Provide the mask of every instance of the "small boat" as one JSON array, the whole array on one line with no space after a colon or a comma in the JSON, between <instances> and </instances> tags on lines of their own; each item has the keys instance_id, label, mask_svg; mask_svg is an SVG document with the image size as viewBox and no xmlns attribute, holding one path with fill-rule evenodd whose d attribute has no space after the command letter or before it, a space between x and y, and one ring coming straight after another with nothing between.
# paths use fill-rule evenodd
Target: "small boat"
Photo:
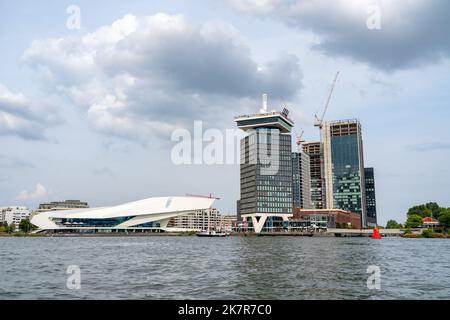
<instances>
[{"instance_id":1,"label":"small boat","mask_svg":"<svg viewBox=\"0 0 450 320\"><path fill-rule=\"evenodd\" d=\"M197 233L196 235L200 237L224 237L229 236L229 233L221 231L218 231L213 230L209 231L206 231Z\"/></svg>"}]
</instances>

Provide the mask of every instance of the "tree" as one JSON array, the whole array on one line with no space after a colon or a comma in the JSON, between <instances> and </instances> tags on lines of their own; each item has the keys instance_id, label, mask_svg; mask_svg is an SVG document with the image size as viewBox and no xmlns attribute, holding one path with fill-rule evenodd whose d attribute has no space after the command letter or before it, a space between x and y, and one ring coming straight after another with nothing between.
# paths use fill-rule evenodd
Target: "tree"
<instances>
[{"instance_id":1,"label":"tree","mask_svg":"<svg viewBox=\"0 0 450 320\"><path fill-rule=\"evenodd\" d=\"M430 203L414 206L409 209L407 214L408 216L417 215L421 216L422 218L427 217L431 217L437 218L440 216L442 208L436 203L434 202L428 202Z\"/></svg>"},{"instance_id":2,"label":"tree","mask_svg":"<svg viewBox=\"0 0 450 320\"><path fill-rule=\"evenodd\" d=\"M386 225L386 229L397 229L401 227L401 226L397 221L393 220L389 220Z\"/></svg>"},{"instance_id":3,"label":"tree","mask_svg":"<svg viewBox=\"0 0 450 320\"><path fill-rule=\"evenodd\" d=\"M422 236L422 237L427 238L432 238L434 234L434 231L430 229L425 229L424 231L423 229Z\"/></svg>"},{"instance_id":4,"label":"tree","mask_svg":"<svg viewBox=\"0 0 450 320\"><path fill-rule=\"evenodd\" d=\"M29 219L24 219L20 221L19 228L22 232L27 233L33 230L34 228L33 223L32 225Z\"/></svg>"},{"instance_id":5,"label":"tree","mask_svg":"<svg viewBox=\"0 0 450 320\"><path fill-rule=\"evenodd\" d=\"M408 218L406 222L406 227L409 228L417 228L421 226L422 226L423 223L422 220L423 219L421 215L415 214L408 216Z\"/></svg>"},{"instance_id":6,"label":"tree","mask_svg":"<svg viewBox=\"0 0 450 320\"><path fill-rule=\"evenodd\" d=\"M450 208L443 210L440 216L439 217L439 221L441 225L442 226L446 229L449 229L450 227Z\"/></svg>"},{"instance_id":7,"label":"tree","mask_svg":"<svg viewBox=\"0 0 450 320\"><path fill-rule=\"evenodd\" d=\"M5 223L4 221L2 229L3 231L4 232L9 233L13 233L15 231L15 227L14 223L11 223L9 226L6 221Z\"/></svg>"}]
</instances>

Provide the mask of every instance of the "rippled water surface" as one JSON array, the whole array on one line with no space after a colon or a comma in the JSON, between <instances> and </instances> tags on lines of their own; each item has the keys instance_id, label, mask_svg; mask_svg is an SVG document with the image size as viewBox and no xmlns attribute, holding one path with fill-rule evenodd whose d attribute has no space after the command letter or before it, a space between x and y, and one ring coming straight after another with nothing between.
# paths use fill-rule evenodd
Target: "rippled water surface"
<instances>
[{"instance_id":1,"label":"rippled water surface","mask_svg":"<svg viewBox=\"0 0 450 320\"><path fill-rule=\"evenodd\" d=\"M450 299L450 239L416 239L386 238L379 240L364 238L235 237L225 238L170 237L144 237L44 238L0 238L0 299L242 299ZM78 265L81 271L81 290L71 290L66 287L68 265ZM369 265L379 266L381 270L381 290L368 290L366 283L369 276L366 272Z\"/></svg>"}]
</instances>

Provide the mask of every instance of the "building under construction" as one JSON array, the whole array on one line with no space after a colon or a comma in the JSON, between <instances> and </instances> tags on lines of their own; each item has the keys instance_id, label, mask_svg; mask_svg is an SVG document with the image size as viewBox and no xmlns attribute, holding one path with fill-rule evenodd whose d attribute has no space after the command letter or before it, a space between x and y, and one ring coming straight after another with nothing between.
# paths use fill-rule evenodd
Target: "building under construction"
<instances>
[{"instance_id":1,"label":"building under construction","mask_svg":"<svg viewBox=\"0 0 450 320\"><path fill-rule=\"evenodd\" d=\"M321 144L320 142L312 142L310 143L304 143L302 146L305 153L309 156L310 160L310 171L311 197L312 207L316 209L323 209L325 201L325 195L323 186L324 184L324 179L322 165L323 167L323 154Z\"/></svg>"}]
</instances>

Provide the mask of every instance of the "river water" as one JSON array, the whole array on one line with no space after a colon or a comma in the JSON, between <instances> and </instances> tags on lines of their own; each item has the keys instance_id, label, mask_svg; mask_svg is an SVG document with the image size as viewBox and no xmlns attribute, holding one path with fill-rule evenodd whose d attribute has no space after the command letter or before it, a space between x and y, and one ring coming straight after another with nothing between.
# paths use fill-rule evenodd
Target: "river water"
<instances>
[{"instance_id":1,"label":"river water","mask_svg":"<svg viewBox=\"0 0 450 320\"><path fill-rule=\"evenodd\" d=\"M0 299L406 299L450 299L450 241L446 239L419 239L385 238L381 240L364 238L247 237L211 238L187 237L152 236L142 237L0 238ZM368 288L367 281L371 274L366 272L369 266L377 266L380 270L380 289ZM80 271L80 289L73 289L74 279L67 272L68 266L77 266Z\"/></svg>"}]
</instances>

